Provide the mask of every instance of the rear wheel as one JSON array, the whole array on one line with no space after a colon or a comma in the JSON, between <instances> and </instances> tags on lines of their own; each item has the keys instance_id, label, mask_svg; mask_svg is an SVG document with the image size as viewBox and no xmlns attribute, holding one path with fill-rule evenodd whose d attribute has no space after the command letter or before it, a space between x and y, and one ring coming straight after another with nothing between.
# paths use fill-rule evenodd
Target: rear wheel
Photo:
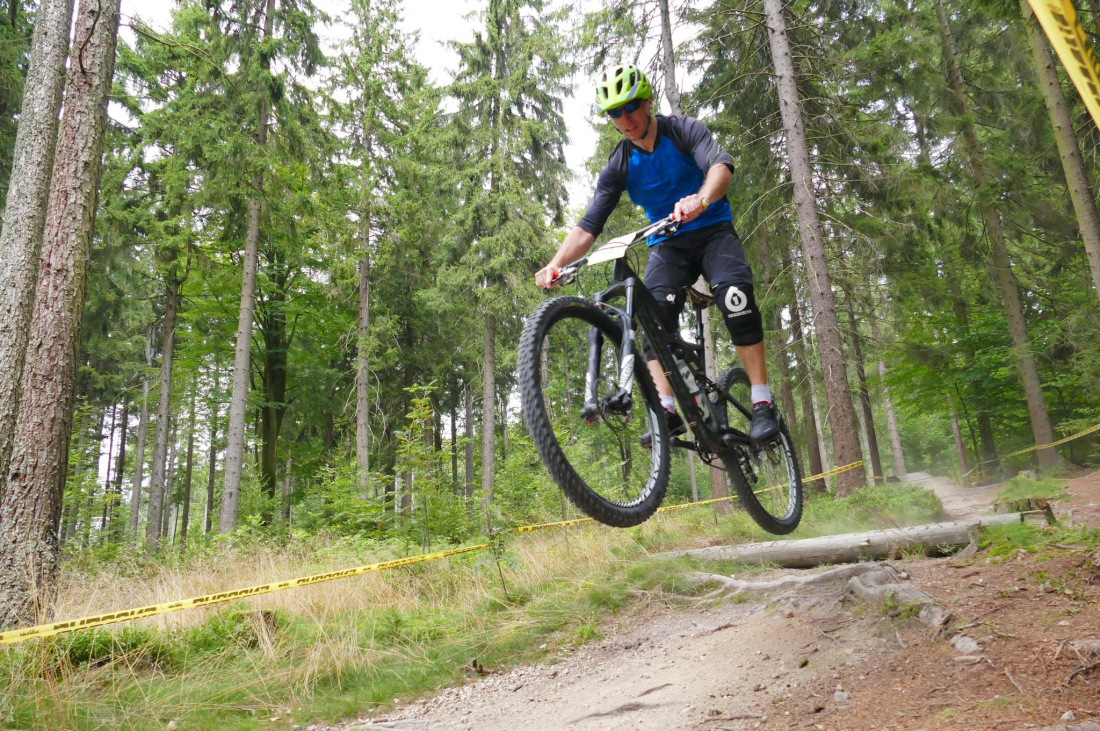
<instances>
[{"instance_id":1,"label":"rear wheel","mask_svg":"<svg viewBox=\"0 0 1100 731\"><path fill-rule=\"evenodd\" d=\"M641 356L625 366L634 370L633 384L628 392L620 395L620 357L623 328L619 322L589 300L568 296L545 301L526 322L520 345L519 377L525 419L540 455L551 476L575 505L592 518L614 527L638 526L656 511L664 497L669 476L670 441L658 395ZM585 385L592 355L598 361L597 408L586 412ZM641 447L640 438L647 431L653 432L652 450Z\"/></svg>"},{"instance_id":2,"label":"rear wheel","mask_svg":"<svg viewBox=\"0 0 1100 731\"><path fill-rule=\"evenodd\" d=\"M733 444L721 455L732 484L747 512L765 531L781 535L789 533L797 527L801 519L803 504L803 484L795 446L781 417L779 437L760 445ZM741 404L751 404L751 384L746 371L741 368L731 368L722 373L717 384L722 395L728 395ZM750 419L732 404L726 402L728 425L745 433L749 431Z\"/></svg>"}]
</instances>

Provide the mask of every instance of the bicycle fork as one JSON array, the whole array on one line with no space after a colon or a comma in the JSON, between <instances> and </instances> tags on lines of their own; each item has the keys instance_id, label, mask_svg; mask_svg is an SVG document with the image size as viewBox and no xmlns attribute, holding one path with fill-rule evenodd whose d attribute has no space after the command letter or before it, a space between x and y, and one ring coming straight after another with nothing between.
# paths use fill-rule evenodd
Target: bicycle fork
<instances>
[{"instance_id":1,"label":"bicycle fork","mask_svg":"<svg viewBox=\"0 0 1100 731\"><path fill-rule=\"evenodd\" d=\"M589 333L589 357L585 385L585 404L582 410L582 417L589 423L608 413L629 416L632 410L633 404L631 393L634 377L633 373L635 356L630 345L626 344L620 352L619 378L617 384L618 388L617 392L602 398L598 391L600 380L604 342L604 334L594 326Z\"/></svg>"}]
</instances>

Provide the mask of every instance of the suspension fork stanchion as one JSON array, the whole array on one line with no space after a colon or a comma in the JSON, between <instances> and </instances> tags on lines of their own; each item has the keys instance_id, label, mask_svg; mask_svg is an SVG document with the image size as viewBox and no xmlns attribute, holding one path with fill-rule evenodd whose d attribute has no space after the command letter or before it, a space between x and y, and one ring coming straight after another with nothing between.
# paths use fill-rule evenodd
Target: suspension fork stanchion
<instances>
[{"instance_id":1,"label":"suspension fork stanchion","mask_svg":"<svg viewBox=\"0 0 1100 731\"><path fill-rule=\"evenodd\" d=\"M597 326L592 326L589 332L589 354L585 382L585 404L582 411L582 416L590 422L597 418L600 413L599 395L597 391L600 372L600 358L603 342L603 334Z\"/></svg>"},{"instance_id":2,"label":"suspension fork stanchion","mask_svg":"<svg viewBox=\"0 0 1100 731\"><path fill-rule=\"evenodd\" d=\"M623 325L623 338L621 354L619 390L619 394L629 394L633 386L634 374L634 364L636 356L634 324L634 281L627 281L625 289L625 304Z\"/></svg>"}]
</instances>

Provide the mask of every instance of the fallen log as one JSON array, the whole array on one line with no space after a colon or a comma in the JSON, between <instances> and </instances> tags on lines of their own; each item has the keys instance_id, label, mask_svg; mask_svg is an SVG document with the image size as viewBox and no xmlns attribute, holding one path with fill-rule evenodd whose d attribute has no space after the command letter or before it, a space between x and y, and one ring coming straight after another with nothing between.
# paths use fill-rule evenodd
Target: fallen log
<instances>
[{"instance_id":1,"label":"fallen log","mask_svg":"<svg viewBox=\"0 0 1100 731\"><path fill-rule=\"evenodd\" d=\"M904 551L922 549L927 556L949 555L976 541L976 535L983 526L1030 522L1043 522L1046 516L1040 511L995 515L950 522L903 528L897 528L796 540L782 540L733 546L718 546L661 553L666 557L689 556L712 560L729 560L747 564L772 564L789 568L808 568L820 565L857 562L891 558Z\"/></svg>"}]
</instances>

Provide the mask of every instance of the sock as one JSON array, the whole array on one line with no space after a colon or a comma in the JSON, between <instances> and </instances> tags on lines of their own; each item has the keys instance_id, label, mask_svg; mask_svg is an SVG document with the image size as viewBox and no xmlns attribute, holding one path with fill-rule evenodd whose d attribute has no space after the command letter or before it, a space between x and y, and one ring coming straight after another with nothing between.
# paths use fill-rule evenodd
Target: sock
<instances>
[{"instance_id":1,"label":"sock","mask_svg":"<svg viewBox=\"0 0 1100 731\"><path fill-rule=\"evenodd\" d=\"M666 396L662 395L660 399L662 407L667 411L672 413L676 413L676 404L674 396Z\"/></svg>"},{"instance_id":2,"label":"sock","mask_svg":"<svg viewBox=\"0 0 1100 731\"><path fill-rule=\"evenodd\" d=\"M769 385L765 384L763 385L752 385L751 390L751 397L753 404L758 403L762 401L770 403L772 402L772 393Z\"/></svg>"}]
</instances>

